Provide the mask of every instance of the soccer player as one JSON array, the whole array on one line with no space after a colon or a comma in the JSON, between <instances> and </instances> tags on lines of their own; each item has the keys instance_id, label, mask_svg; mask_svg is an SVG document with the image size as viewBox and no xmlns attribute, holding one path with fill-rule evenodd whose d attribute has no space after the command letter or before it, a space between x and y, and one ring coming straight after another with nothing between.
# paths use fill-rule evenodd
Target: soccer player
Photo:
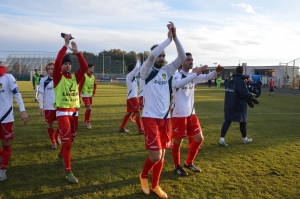
<instances>
[{"instance_id":1,"label":"soccer player","mask_svg":"<svg viewBox=\"0 0 300 199\"><path fill-rule=\"evenodd\" d=\"M38 69L33 70L35 71L35 75L34 73L32 80L33 86L33 90L35 90L35 101L38 101L38 95L39 85L41 76L42 75L38 74Z\"/></svg>"},{"instance_id":2,"label":"soccer player","mask_svg":"<svg viewBox=\"0 0 300 199\"><path fill-rule=\"evenodd\" d=\"M148 174L152 169L152 185L151 190L161 198L168 198L167 194L163 191L159 185L159 181L163 166L164 163L165 149L171 147L171 133L169 109L170 103L170 88L167 82L170 78L184 61L186 57L184 50L176 34L176 29L173 23L167 24L168 30L168 37L164 42L159 45L155 45L151 48L151 52L148 58L143 64L141 68L141 78L145 80L144 93L144 107L142 116L144 127L145 146L148 151L149 149L149 156L146 158L140 178L141 187L143 192L148 195L150 194L150 188L148 182ZM172 41L174 40L178 53L178 57L172 62L164 66L165 60L165 54L164 50Z\"/></svg>"},{"instance_id":3,"label":"soccer player","mask_svg":"<svg viewBox=\"0 0 300 199\"><path fill-rule=\"evenodd\" d=\"M7 177L6 174L6 170L9 160L11 156L12 148L10 141L14 138L13 124L14 120L13 107L12 93L17 103L21 114L21 119L25 125L28 121L28 117L26 112L21 94L18 89L18 84L17 86L16 79L10 74L6 74L7 68L4 66L0 66L0 104L1 102L0 109L0 138L2 141L2 149L0 149L1 166L0 171L0 181L4 181Z\"/></svg>"},{"instance_id":4,"label":"soccer player","mask_svg":"<svg viewBox=\"0 0 300 199\"><path fill-rule=\"evenodd\" d=\"M186 53L187 58L182 65L182 69L173 76L172 84L173 90L173 103L172 126L173 133L172 136L173 141L172 150L173 161L175 167L174 172L181 176L188 176L188 175L181 166L180 161L180 148L182 141L184 137L189 137L189 148L188 155L184 164L184 167L192 171L198 173L202 171L194 165L194 160L203 141L203 136L201 126L195 113L194 100L194 92L196 84L201 82L205 82L216 77L217 74L223 70L223 67L219 66L213 71L208 74L201 74L208 66L197 67L193 69L193 58L191 53ZM188 72L192 69L192 72Z\"/></svg>"},{"instance_id":5,"label":"soccer player","mask_svg":"<svg viewBox=\"0 0 300 199\"><path fill-rule=\"evenodd\" d=\"M92 99L94 96L96 92L97 83L96 85L94 74L93 76L94 70L94 65L92 64L88 64L88 69L81 81L79 85L79 90L81 94L82 100L84 103L86 108L85 115L85 119L83 125L84 126L88 128L86 129L92 129L92 125L90 124L90 120L92 105Z\"/></svg>"},{"instance_id":6,"label":"soccer player","mask_svg":"<svg viewBox=\"0 0 300 199\"><path fill-rule=\"evenodd\" d=\"M78 109L80 106L78 85L85 73L88 67L88 65L82 54L78 50L76 43L72 40L70 50L74 52L77 56L80 67L75 74L71 74L72 62L68 55L65 56L67 50L71 39L72 38L71 34L66 34L64 37L65 44L58 53L57 57L55 61L53 75L53 85L55 92L55 97L56 115L59 131L60 136L62 141L62 147L60 152L58 155L58 160L65 166L66 174L66 179L71 183L78 183L78 179L73 175L71 167L71 149L72 143L75 137L78 126Z\"/></svg>"},{"instance_id":7,"label":"soccer player","mask_svg":"<svg viewBox=\"0 0 300 199\"><path fill-rule=\"evenodd\" d=\"M61 141L59 137L59 132L57 127L56 133L54 133L53 124L56 119L56 113L54 105L55 99L55 94L53 88L53 74L54 62L49 62L46 66L45 70L46 69L48 76L43 77L40 82L39 91L39 102L40 112L44 117L44 118L48 125L47 129L52 145L52 149L57 149L57 144L60 145Z\"/></svg>"},{"instance_id":8,"label":"soccer player","mask_svg":"<svg viewBox=\"0 0 300 199\"><path fill-rule=\"evenodd\" d=\"M270 78L269 87L269 98L271 93L273 98L274 96L275 82L271 79Z\"/></svg>"},{"instance_id":9,"label":"soccer player","mask_svg":"<svg viewBox=\"0 0 300 199\"><path fill-rule=\"evenodd\" d=\"M127 112L124 117L121 125L119 129L120 132L130 132L129 130L125 128L126 125L128 120L132 114L133 113L134 113L136 118L135 118L139 133L139 134L143 134L144 133L140 117L140 108L137 96L138 92L138 88L137 84L136 75L138 75L139 71L140 63L140 58L138 54L136 57L136 65L132 64L129 64L127 68L129 72L126 77L127 95Z\"/></svg>"},{"instance_id":10,"label":"soccer player","mask_svg":"<svg viewBox=\"0 0 300 199\"><path fill-rule=\"evenodd\" d=\"M217 82L217 89L218 91L221 85L222 80L219 76L216 80Z\"/></svg>"}]
</instances>

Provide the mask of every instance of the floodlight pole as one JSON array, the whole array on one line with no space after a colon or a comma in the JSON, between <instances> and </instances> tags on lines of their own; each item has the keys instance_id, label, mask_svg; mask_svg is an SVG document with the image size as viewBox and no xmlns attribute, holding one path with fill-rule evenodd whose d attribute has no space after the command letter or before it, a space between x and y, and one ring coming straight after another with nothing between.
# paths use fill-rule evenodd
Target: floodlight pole
<instances>
[{"instance_id":1,"label":"floodlight pole","mask_svg":"<svg viewBox=\"0 0 300 199\"><path fill-rule=\"evenodd\" d=\"M103 54L103 65L102 69L103 71L102 78L104 78L104 51Z\"/></svg>"},{"instance_id":2,"label":"floodlight pole","mask_svg":"<svg viewBox=\"0 0 300 199\"><path fill-rule=\"evenodd\" d=\"M295 69L295 60L293 60L293 80L292 78L293 90L294 88L295 84L294 86L295 77L294 73Z\"/></svg>"}]
</instances>

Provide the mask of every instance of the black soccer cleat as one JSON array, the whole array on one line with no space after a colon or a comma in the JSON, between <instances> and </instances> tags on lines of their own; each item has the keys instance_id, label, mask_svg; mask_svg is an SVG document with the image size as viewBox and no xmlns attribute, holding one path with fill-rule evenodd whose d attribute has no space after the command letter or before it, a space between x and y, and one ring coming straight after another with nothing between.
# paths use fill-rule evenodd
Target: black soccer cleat
<instances>
[{"instance_id":1,"label":"black soccer cleat","mask_svg":"<svg viewBox=\"0 0 300 199\"><path fill-rule=\"evenodd\" d=\"M180 176L188 176L188 172L187 174L182 167L178 166L174 169L174 173Z\"/></svg>"},{"instance_id":2,"label":"black soccer cleat","mask_svg":"<svg viewBox=\"0 0 300 199\"><path fill-rule=\"evenodd\" d=\"M201 171L201 170L194 166L196 165L193 164L189 165L185 163L184 162L184 167L189 169L193 171L193 172L200 173Z\"/></svg>"}]
</instances>

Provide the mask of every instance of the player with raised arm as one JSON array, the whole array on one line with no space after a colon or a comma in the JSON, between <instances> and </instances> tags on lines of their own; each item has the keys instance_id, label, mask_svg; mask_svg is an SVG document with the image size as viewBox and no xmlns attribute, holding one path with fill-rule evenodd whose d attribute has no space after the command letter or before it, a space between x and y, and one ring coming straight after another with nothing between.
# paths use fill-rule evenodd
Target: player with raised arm
<instances>
[{"instance_id":1,"label":"player with raised arm","mask_svg":"<svg viewBox=\"0 0 300 199\"><path fill-rule=\"evenodd\" d=\"M129 130L125 128L126 125L128 120L132 114L133 113L135 114L135 118L139 133L142 134L144 133L140 117L140 108L137 96L138 94L138 89L136 76L138 75L140 66L140 58L138 54L136 57L136 65L132 64L128 65L128 68L127 66L129 72L126 77L127 95L127 112L124 117L121 125L119 129L120 132L130 132Z\"/></svg>"},{"instance_id":2,"label":"player with raised arm","mask_svg":"<svg viewBox=\"0 0 300 199\"><path fill-rule=\"evenodd\" d=\"M96 92L97 83L96 85L94 74L93 76L94 70L94 65L92 64L88 64L88 69L81 81L79 85L79 90L83 101L86 108L85 115L85 119L83 125L84 126L88 128L86 129L92 129L92 125L90 123L90 119L92 107L92 99L94 96Z\"/></svg>"},{"instance_id":3,"label":"player with raised arm","mask_svg":"<svg viewBox=\"0 0 300 199\"><path fill-rule=\"evenodd\" d=\"M175 167L174 172L181 176L189 176L180 165L180 148L182 141L184 137L189 137L189 146L188 155L184 164L184 167L192 171L198 173L202 171L194 165L194 160L203 141L203 136L201 126L199 121L195 113L194 100L194 93L195 87L197 83L205 82L216 77L217 74L223 70L223 67L219 66L213 71L208 74L201 74L208 66L205 66L193 68L193 58L191 53L186 53L187 58L182 65L182 69L173 76L172 84L173 92L173 101L172 127L173 132L172 135L173 142L172 149L173 162ZM192 69L192 72L188 72Z\"/></svg>"},{"instance_id":4,"label":"player with raised arm","mask_svg":"<svg viewBox=\"0 0 300 199\"><path fill-rule=\"evenodd\" d=\"M46 66L45 68L48 75L48 76L43 77L40 82L39 91L39 99L38 97L39 102L40 112L44 117L44 118L48 125L47 129L52 145L52 149L57 149L57 144L59 145L61 144L61 140L60 140L58 128L57 127L56 133L54 133L53 124L56 119L56 113L54 105L55 99L55 94L53 88L53 74L54 62L49 62Z\"/></svg>"},{"instance_id":5,"label":"player with raised arm","mask_svg":"<svg viewBox=\"0 0 300 199\"><path fill-rule=\"evenodd\" d=\"M78 124L78 109L80 106L78 85L85 73L88 67L88 65L82 54L78 50L76 43L72 41L70 50L74 52L77 56L80 67L75 74L71 74L72 62L68 55L65 55L69 45L70 41L72 38L71 34L64 35L64 40L65 44L58 53L55 63L54 67L53 76L53 85L55 92L55 97L56 115L59 131L60 136L62 141L62 147L60 152L58 155L58 160L65 166L66 174L66 179L71 183L78 183L78 179L73 175L71 167L71 147L77 132Z\"/></svg>"},{"instance_id":6,"label":"player with raised arm","mask_svg":"<svg viewBox=\"0 0 300 199\"><path fill-rule=\"evenodd\" d=\"M167 24L168 30L168 38L159 45L155 45L151 48L151 52L149 56L142 66L140 71L142 80L145 80L144 93L144 107L142 116L144 127L145 146L148 151L149 149L149 156L146 158L140 178L141 188L146 195L150 194L150 188L148 182L148 174L152 169L152 185L151 190L157 194L161 198L168 198L167 194L163 191L159 185L159 181L163 166L164 163L165 149L171 147L171 138L170 115L169 111L170 101L170 89L168 83L168 81L186 58L184 50L176 34L176 29L173 23ZM164 67L165 59L165 54L164 50L172 41L174 40L178 53L178 57L172 62Z\"/></svg>"},{"instance_id":7,"label":"player with raised arm","mask_svg":"<svg viewBox=\"0 0 300 199\"><path fill-rule=\"evenodd\" d=\"M2 150L0 150L1 165L0 172L0 181L4 181L7 178L6 173L6 169L9 162L11 156L12 148L10 141L14 138L13 126L14 120L12 93L17 103L21 114L21 119L25 125L28 121L28 117L26 112L21 94L18 89L18 84L17 86L16 79L10 74L6 74L7 68L4 66L0 66L0 104L1 102L0 111L0 138L2 141Z\"/></svg>"}]
</instances>

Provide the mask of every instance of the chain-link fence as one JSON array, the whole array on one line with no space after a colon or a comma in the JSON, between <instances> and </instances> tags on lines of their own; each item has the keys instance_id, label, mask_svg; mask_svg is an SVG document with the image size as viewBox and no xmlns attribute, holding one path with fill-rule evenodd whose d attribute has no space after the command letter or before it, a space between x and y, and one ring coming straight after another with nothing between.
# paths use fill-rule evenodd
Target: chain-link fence
<instances>
[{"instance_id":1,"label":"chain-link fence","mask_svg":"<svg viewBox=\"0 0 300 199\"><path fill-rule=\"evenodd\" d=\"M280 63L281 74L282 74L281 80L282 86L283 88L287 88L300 89L300 70L299 72L300 57L298 58L286 63Z\"/></svg>"},{"instance_id":2,"label":"chain-link fence","mask_svg":"<svg viewBox=\"0 0 300 199\"><path fill-rule=\"evenodd\" d=\"M55 61L58 52L38 52L22 51L18 52L14 51L0 51L0 62L8 68L8 72L12 74L19 80L30 80L32 74L34 69L38 69L41 74L46 74L45 67L46 64L51 61ZM95 67L95 71L94 76L100 79L104 79L125 78L127 73L127 64L135 63L136 56L135 52L131 52L127 53L111 53L107 52L96 54L83 52L83 56L84 56L87 62L93 64ZM70 53L70 57L72 62L72 72L76 72L79 68L79 64L76 55ZM145 51L144 53L139 53L141 61L142 63L149 56L149 52Z\"/></svg>"}]
</instances>

